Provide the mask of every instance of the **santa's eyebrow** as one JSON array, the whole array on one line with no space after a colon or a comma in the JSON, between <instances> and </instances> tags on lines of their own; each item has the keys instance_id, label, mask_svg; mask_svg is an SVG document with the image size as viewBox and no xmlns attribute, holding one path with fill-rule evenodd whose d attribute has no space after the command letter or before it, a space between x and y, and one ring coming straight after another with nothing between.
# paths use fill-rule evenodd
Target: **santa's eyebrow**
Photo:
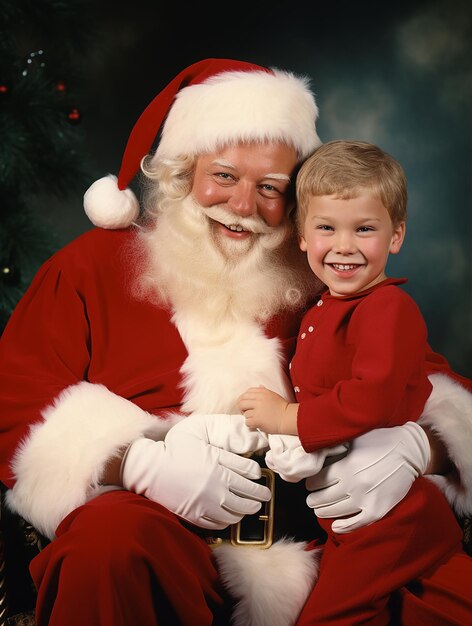
<instances>
[{"instance_id":1,"label":"santa's eyebrow","mask_svg":"<svg viewBox=\"0 0 472 626\"><path fill-rule=\"evenodd\" d=\"M236 169L234 165L231 162L224 159L216 159L210 163L214 166L224 167L225 168L232 169Z\"/></svg>"},{"instance_id":2,"label":"santa's eyebrow","mask_svg":"<svg viewBox=\"0 0 472 626\"><path fill-rule=\"evenodd\" d=\"M290 182L291 181L291 177L289 175L280 173L268 173L262 178L266 179L266 178L270 179L281 180L286 182Z\"/></svg>"},{"instance_id":3,"label":"santa's eyebrow","mask_svg":"<svg viewBox=\"0 0 472 626\"><path fill-rule=\"evenodd\" d=\"M285 182L290 182L292 178L288 175L283 173L266 173L262 178L262 180L269 179L277 180L281 180ZM212 166L221 167L233 170L237 169L234 164L224 159L217 159L212 162Z\"/></svg>"}]
</instances>

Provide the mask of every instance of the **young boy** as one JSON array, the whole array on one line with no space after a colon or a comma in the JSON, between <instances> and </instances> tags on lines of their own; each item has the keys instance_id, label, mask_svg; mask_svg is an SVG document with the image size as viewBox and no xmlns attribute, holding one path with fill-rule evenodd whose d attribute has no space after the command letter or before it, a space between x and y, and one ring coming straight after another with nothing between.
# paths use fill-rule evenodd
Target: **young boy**
<instances>
[{"instance_id":1,"label":"young boy","mask_svg":"<svg viewBox=\"0 0 472 626\"><path fill-rule=\"evenodd\" d=\"M290 371L296 400L293 404L264 387L250 388L240 397L240 407L249 428L258 428L268 433L298 435L307 452L321 451L350 440L374 428L398 425L419 418L431 391L424 367L427 344L426 325L415 302L399 287L406 279L388 279L385 272L388 255L400 252L405 235L407 193L404 172L396 161L377 147L363 142L334 141L321 146L303 165L297 178L298 225L301 249L306 252L311 269L327 285L327 290L303 318ZM389 595L419 575L439 566L452 552L461 550L461 531L444 497L430 480L418 478L407 497L380 521L350 533L336 534L331 529L331 521L318 519L328 535L320 566L320 576L297 624L356 624L385 625L392 619L388 609Z\"/></svg>"}]
</instances>

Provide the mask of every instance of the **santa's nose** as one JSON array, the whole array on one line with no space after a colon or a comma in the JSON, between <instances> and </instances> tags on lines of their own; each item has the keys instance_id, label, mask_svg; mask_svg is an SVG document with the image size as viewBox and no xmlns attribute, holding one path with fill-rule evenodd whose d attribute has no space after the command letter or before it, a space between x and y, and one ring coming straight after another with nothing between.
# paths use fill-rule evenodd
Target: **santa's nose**
<instances>
[{"instance_id":1,"label":"santa's nose","mask_svg":"<svg viewBox=\"0 0 472 626\"><path fill-rule=\"evenodd\" d=\"M257 210L255 196L256 193L254 188L250 185L239 184L234 189L227 203L229 209L234 213L240 216L245 217L253 215Z\"/></svg>"}]
</instances>

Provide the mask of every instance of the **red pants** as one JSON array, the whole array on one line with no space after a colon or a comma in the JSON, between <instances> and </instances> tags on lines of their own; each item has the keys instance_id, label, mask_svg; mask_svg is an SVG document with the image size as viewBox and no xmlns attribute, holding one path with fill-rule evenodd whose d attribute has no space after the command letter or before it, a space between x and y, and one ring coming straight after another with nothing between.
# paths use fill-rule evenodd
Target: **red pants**
<instances>
[{"instance_id":1,"label":"red pants","mask_svg":"<svg viewBox=\"0 0 472 626\"><path fill-rule=\"evenodd\" d=\"M331 531L331 520L320 521L328 533L328 539L323 550L318 580L299 618L298 626L319 626L323 625L350 626L365 624L372 626L385 626L393 622L429 626L435 622L431 615L439 616L442 624L472 624L472 560L462 552L462 532L444 496L430 480L422 478L416 480L406 498L383 518L375 523L349 533L339 535ZM429 601L437 604L431 614L428 605ZM467 590L463 578L467 576L469 581ZM466 601L463 606L462 595Z\"/></svg>"},{"instance_id":2,"label":"red pants","mask_svg":"<svg viewBox=\"0 0 472 626\"><path fill-rule=\"evenodd\" d=\"M232 603L221 588L211 551L203 540L179 521L175 516L159 505L127 491L114 491L101 496L72 512L57 528L57 537L31 562L31 570L38 592L36 623L40 626L176 626L229 625ZM415 587L401 589L396 596L396 606L404 626L444 626L448 624L472 625L472 559L455 552L450 559L430 575L421 577ZM319 584L329 576L324 572Z\"/></svg>"},{"instance_id":3,"label":"red pants","mask_svg":"<svg viewBox=\"0 0 472 626\"><path fill-rule=\"evenodd\" d=\"M156 503L126 491L112 491L93 500L73 512L61 523L56 532L57 536L31 563L31 573L38 590L36 613L36 626L168 626L172 625L203 626L219 623L229 624L228 612L210 550L205 541L186 528L177 517Z\"/></svg>"}]
</instances>

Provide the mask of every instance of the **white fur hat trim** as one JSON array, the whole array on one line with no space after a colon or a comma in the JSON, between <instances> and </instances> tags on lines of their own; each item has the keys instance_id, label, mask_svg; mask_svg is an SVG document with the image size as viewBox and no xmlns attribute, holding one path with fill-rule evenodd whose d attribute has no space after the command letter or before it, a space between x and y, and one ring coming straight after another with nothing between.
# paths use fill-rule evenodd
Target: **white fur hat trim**
<instances>
[{"instance_id":1,"label":"white fur hat trim","mask_svg":"<svg viewBox=\"0 0 472 626\"><path fill-rule=\"evenodd\" d=\"M240 141L283 141L293 145L302 160L321 144L315 128L318 111L313 94L310 90L308 79L296 76L289 72L273 69L271 74L264 71L231 71L218 74L197 85L191 85L180 90L168 114L156 152L156 158L172 158L182 154L199 154L213 151L219 147Z\"/></svg>"}]
</instances>

